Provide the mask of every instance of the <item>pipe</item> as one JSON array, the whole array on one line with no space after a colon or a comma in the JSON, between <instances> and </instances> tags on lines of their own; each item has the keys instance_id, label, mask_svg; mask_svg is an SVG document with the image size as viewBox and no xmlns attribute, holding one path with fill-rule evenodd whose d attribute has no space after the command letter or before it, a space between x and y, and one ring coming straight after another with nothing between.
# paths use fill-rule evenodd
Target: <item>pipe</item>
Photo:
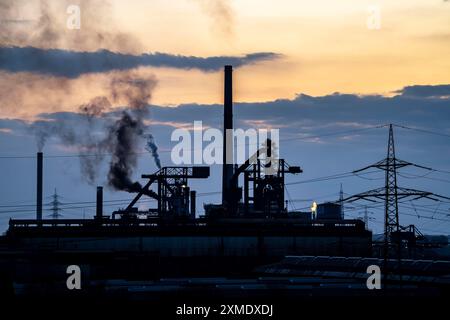
<instances>
[{"instance_id":1,"label":"pipe","mask_svg":"<svg viewBox=\"0 0 450 320\"><path fill-rule=\"evenodd\" d=\"M37 174L36 201L36 219L39 221L43 220L42 219L42 213L43 191L43 153L38 151L37 156Z\"/></svg>"},{"instance_id":2,"label":"pipe","mask_svg":"<svg viewBox=\"0 0 450 320\"><path fill-rule=\"evenodd\" d=\"M230 202L230 195L231 179L233 175L233 110L232 87L232 65L226 65L224 69L224 121L223 144L223 161L222 184L222 204L225 205Z\"/></svg>"},{"instance_id":3,"label":"pipe","mask_svg":"<svg viewBox=\"0 0 450 320\"><path fill-rule=\"evenodd\" d=\"M191 191L190 192L190 212L191 218L193 218L194 219L196 215L196 192L197 191L193 190Z\"/></svg>"},{"instance_id":4,"label":"pipe","mask_svg":"<svg viewBox=\"0 0 450 320\"><path fill-rule=\"evenodd\" d=\"M97 188L96 205L96 214L95 218L98 219L102 219L103 213L103 188L102 186L98 186Z\"/></svg>"}]
</instances>

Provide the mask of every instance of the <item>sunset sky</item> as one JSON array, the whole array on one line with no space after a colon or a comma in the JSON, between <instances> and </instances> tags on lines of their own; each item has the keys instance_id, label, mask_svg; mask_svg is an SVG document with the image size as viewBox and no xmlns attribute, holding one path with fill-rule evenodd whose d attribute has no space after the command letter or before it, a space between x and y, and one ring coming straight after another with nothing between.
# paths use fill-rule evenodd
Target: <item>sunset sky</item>
<instances>
[{"instance_id":1,"label":"sunset sky","mask_svg":"<svg viewBox=\"0 0 450 320\"><path fill-rule=\"evenodd\" d=\"M397 149L402 159L450 172L450 0L406 0L388 1L360 0L132 0L89 1L85 0L0 0L0 205L19 205L0 209L0 231L4 230L12 208L21 217L33 217L33 210L23 211L21 205L34 203L35 183L36 124L49 123L72 129L78 134L87 130L79 108L101 101L105 102L104 116L116 119L120 108L130 108L126 96L113 90L118 79L141 79L150 86L143 96L149 113L144 122L159 146L163 165L171 165L170 151L173 146L169 136L174 129L189 127L195 120L202 120L208 126L221 128L223 94L223 64L233 64L235 115L236 126L280 128L281 154L289 163L301 165L305 172L299 177L287 177L295 208L308 209L311 201L335 201L342 181L347 195L383 185L383 174L350 182L336 180L311 185L297 182L358 169L381 159L386 155L387 123L397 123L417 131L396 127ZM48 200L55 188L71 202L93 200L96 184L106 184L108 158L98 167L98 180L87 182L80 173L79 155L84 152L81 145L69 145L52 132L44 148L46 157L45 193ZM434 215L425 219L410 208L403 207L405 223L415 223L427 232L450 232L450 205L425 204L423 215ZM450 173L435 172L419 180L422 174L411 171L409 176L398 178L407 185L449 196ZM143 155L133 172L134 178L157 169L148 155ZM211 182L194 182L200 194L220 185L220 168L214 168ZM66 24L72 13L66 11L70 5L79 5L81 29L69 29ZM132 195L105 188L105 199L128 199ZM381 231L382 213L375 211L373 229ZM66 209L66 217L80 217L80 210ZM362 207L353 208L353 217L361 214ZM200 199L205 203L217 201L214 197ZM327 134L336 132L353 132L336 136ZM93 208L86 208L87 214L92 214ZM94 136L105 132L92 131Z\"/></svg>"},{"instance_id":2,"label":"sunset sky","mask_svg":"<svg viewBox=\"0 0 450 320\"><path fill-rule=\"evenodd\" d=\"M363 0L327 1L270 0L220 1L207 0L97 1L20 1L13 1L14 7L8 11L6 3L2 11L4 29L1 40L4 46L28 46L83 51L106 49L116 52L139 54L159 52L168 54L200 57L219 56L238 56L259 52L270 52L278 54L275 58L242 67L242 72L236 75L239 83L235 90L235 100L245 102L293 98L299 93L322 95L336 92L391 95L396 90L408 85L448 83L450 65L450 2L441 0L367 1ZM23 104L20 109L3 97L0 115L4 117L28 117L44 111L75 110L78 105L102 93L102 85L110 75L104 72L83 75L66 83L71 90L55 89L52 82L61 80L47 77L32 80L34 76L26 73L8 74L1 73L2 91L11 93L12 86ZM176 105L182 103L218 103L222 102L221 73L147 66L139 68L138 72L155 74L159 82L151 102L160 105ZM79 2L81 11L81 30L66 29L67 5ZM40 33L48 31L39 28L43 12L49 13L50 31L57 35L43 42ZM381 29L369 29L367 24L373 6L379 8ZM41 94L50 88L52 92L42 101ZM99 32L108 40L97 41Z\"/></svg>"}]
</instances>

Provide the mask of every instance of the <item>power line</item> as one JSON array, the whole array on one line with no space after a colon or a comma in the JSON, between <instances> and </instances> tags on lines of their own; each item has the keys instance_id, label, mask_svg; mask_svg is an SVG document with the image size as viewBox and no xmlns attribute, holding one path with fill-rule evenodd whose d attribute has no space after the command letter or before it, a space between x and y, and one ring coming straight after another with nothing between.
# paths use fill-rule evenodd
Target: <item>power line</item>
<instances>
[{"instance_id":1,"label":"power line","mask_svg":"<svg viewBox=\"0 0 450 320\"><path fill-rule=\"evenodd\" d=\"M388 125L384 124L385 125L378 125L364 128L333 132L319 135L315 135L302 137L296 137L280 139L278 141L306 140L324 137L332 136L336 136L343 135L351 133L361 132L374 129L386 127ZM62 155L44 155L44 158L48 159L55 158L71 158L94 157L101 157L112 156L112 153L96 153L92 154L84 154ZM36 155L12 155L10 156L0 156L0 159L35 159ZM131 154L138 155L146 154L150 153L147 151L140 152L131 152L127 154ZM159 150L158 153L167 153L172 152L171 150ZM199 148L191 148L190 151L194 151L199 150ZM253 144L244 144L247 145L255 145Z\"/></svg>"},{"instance_id":2,"label":"power line","mask_svg":"<svg viewBox=\"0 0 450 320\"><path fill-rule=\"evenodd\" d=\"M430 171L428 174L422 175L416 175L408 173L398 173L398 175L404 178L409 179L416 179L421 178L436 181L448 183L450 183L450 180L443 179L432 177L428 177L428 175L432 173ZM437 170L433 170L431 171L435 171Z\"/></svg>"},{"instance_id":3,"label":"power line","mask_svg":"<svg viewBox=\"0 0 450 320\"><path fill-rule=\"evenodd\" d=\"M344 173L343 173L327 176L312 179L287 183L285 184L288 185L294 185L307 183L318 182L326 181L331 180L346 178L357 176L354 172L346 172ZM363 175L365 175L377 172L378 171L372 170L374 171L370 171L360 174L359 175L365 174Z\"/></svg>"},{"instance_id":4,"label":"power line","mask_svg":"<svg viewBox=\"0 0 450 320\"><path fill-rule=\"evenodd\" d=\"M61 202L60 205L64 206L65 205L71 205L86 204L90 204L97 203L94 201L79 201L75 202L71 202L65 203ZM0 205L0 208L9 208L28 207L34 207L37 205L35 204L29 204L24 205ZM121 200L105 200L104 203L111 203L120 202L118 203L128 202L132 200L133 199L123 199Z\"/></svg>"},{"instance_id":5,"label":"power line","mask_svg":"<svg viewBox=\"0 0 450 320\"><path fill-rule=\"evenodd\" d=\"M430 224L432 222L450 222L450 220L444 219L433 218L428 216L420 216L422 217L418 218L419 220L423 218L429 220ZM420 230L424 230L424 231L436 233L437 232L443 232L441 231L436 231L436 229L422 228L424 227L420 226ZM382 205L367 207L376 210L382 211L384 209L382 208L383 204L380 204ZM409 216L417 218L418 217L414 214L407 213L403 212L399 212L401 216ZM381 225L385 224L384 223L380 221L373 221L371 222L377 223ZM355 207L352 211L357 210ZM358 210L362 210L359 207ZM375 216L374 219L378 219Z\"/></svg>"},{"instance_id":6,"label":"power line","mask_svg":"<svg viewBox=\"0 0 450 320\"><path fill-rule=\"evenodd\" d=\"M449 137L450 139L450 134L440 133L442 132L437 132L425 129L414 128L402 125L394 124L393 125L393 126L404 129L409 130L417 131L418 132L425 133L433 135L441 136L445 137Z\"/></svg>"},{"instance_id":7,"label":"power line","mask_svg":"<svg viewBox=\"0 0 450 320\"><path fill-rule=\"evenodd\" d=\"M350 177L355 176L352 171L343 173L335 174L307 180L286 183L286 185L293 185L313 182L317 182L337 179ZM0 205L0 208L10 208L31 207L35 207L35 204L25 204L23 205ZM92 204L97 203L94 201L77 201L73 202L61 203L64 205ZM213 191L211 192L198 193L197 196L207 196L219 194L222 192L220 191ZM112 200L105 200L104 203L123 202L129 202L134 199L130 199ZM369 171L361 174L370 174L378 171Z\"/></svg>"}]
</instances>

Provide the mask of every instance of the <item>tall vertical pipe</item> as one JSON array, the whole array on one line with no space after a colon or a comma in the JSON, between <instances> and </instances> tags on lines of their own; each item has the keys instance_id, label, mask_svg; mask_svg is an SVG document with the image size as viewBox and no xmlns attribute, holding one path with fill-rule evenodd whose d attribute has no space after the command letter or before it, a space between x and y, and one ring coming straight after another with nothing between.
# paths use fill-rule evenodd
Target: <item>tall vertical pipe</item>
<instances>
[{"instance_id":1,"label":"tall vertical pipe","mask_svg":"<svg viewBox=\"0 0 450 320\"><path fill-rule=\"evenodd\" d=\"M196 214L196 192L197 191L194 190L190 191L190 212L191 218L195 218Z\"/></svg>"},{"instance_id":2,"label":"tall vertical pipe","mask_svg":"<svg viewBox=\"0 0 450 320\"><path fill-rule=\"evenodd\" d=\"M224 116L223 149L223 162L222 185L222 205L229 203L231 180L233 173L233 125L233 109L232 86L232 65L226 65L224 69Z\"/></svg>"},{"instance_id":3,"label":"tall vertical pipe","mask_svg":"<svg viewBox=\"0 0 450 320\"><path fill-rule=\"evenodd\" d=\"M96 219L101 219L103 215L103 188L102 186L98 186L97 188L96 205Z\"/></svg>"},{"instance_id":4,"label":"tall vertical pipe","mask_svg":"<svg viewBox=\"0 0 450 320\"><path fill-rule=\"evenodd\" d=\"M42 220L42 213L43 191L43 153L38 151L37 156L37 175L36 202L36 219L38 220Z\"/></svg>"}]
</instances>

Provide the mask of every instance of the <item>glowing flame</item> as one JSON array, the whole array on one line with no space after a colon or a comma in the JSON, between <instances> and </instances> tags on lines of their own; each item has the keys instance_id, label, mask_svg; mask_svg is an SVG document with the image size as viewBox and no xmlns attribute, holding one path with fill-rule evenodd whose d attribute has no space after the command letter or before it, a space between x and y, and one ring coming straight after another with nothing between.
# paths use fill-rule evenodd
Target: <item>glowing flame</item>
<instances>
[{"instance_id":1,"label":"glowing flame","mask_svg":"<svg viewBox=\"0 0 450 320\"><path fill-rule=\"evenodd\" d=\"M317 215L317 203L314 201L311 207L312 217L312 219L316 219Z\"/></svg>"}]
</instances>

